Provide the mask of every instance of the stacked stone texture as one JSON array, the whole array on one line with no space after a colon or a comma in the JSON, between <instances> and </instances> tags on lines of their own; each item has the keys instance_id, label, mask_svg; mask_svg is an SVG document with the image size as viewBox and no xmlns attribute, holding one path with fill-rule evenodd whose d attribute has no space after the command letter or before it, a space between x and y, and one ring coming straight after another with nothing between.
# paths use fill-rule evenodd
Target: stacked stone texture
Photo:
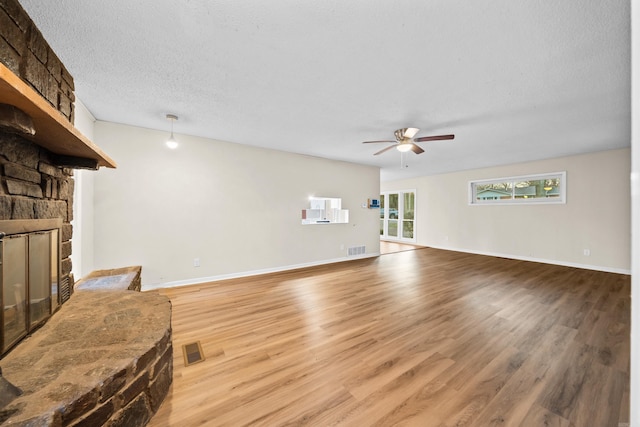
<instances>
[{"instance_id":1,"label":"stacked stone texture","mask_svg":"<svg viewBox=\"0 0 640 427\"><path fill-rule=\"evenodd\" d=\"M74 108L73 103L75 99L73 78L47 43L40 32L17 0L0 0L0 61L15 74L19 76L36 90L56 109L72 123L74 118Z\"/></svg>"},{"instance_id":2,"label":"stacked stone texture","mask_svg":"<svg viewBox=\"0 0 640 427\"><path fill-rule=\"evenodd\" d=\"M73 170L54 166L49 159L49 153L37 145L17 135L0 132L0 220L41 219L61 218L63 222L61 233L62 280L69 276L69 283L75 283L71 274L71 248L73 209L73 197L74 187Z\"/></svg>"},{"instance_id":3,"label":"stacked stone texture","mask_svg":"<svg viewBox=\"0 0 640 427\"><path fill-rule=\"evenodd\" d=\"M71 251L73 199L74 182L72 169L54 166L46 150L17 135L0 131L0 219L40 219L63 218L63 227L61 231L62 279L69 278L69 283L75 283L71 274ZM17 0L0 0L0 61L13 72L29 84L66 118L73 123L74 82L71 76Z\"/></svg>"},{"instance_id":4,"label":"stacked stone texture","mask_svg":"<svg viewBox=\"0 0 640 427\"><path fill-rule=\"evenodd\" d=\"M79 291L41 328L3 359L3 373L6 379L22 390L23 394L0 410L0 425L61 427L65 426L84 427L109 426L138 427L146 425L160 406L172 383L173 355L171 331L171 304L166 297L156 293L112 290Z\"/></svg>"}]
</instances>

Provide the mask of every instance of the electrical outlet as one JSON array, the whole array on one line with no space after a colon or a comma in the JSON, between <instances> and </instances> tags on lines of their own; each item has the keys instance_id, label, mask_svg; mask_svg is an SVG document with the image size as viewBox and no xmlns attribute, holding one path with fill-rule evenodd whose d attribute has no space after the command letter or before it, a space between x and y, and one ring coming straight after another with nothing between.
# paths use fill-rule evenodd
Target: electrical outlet
<instances>
[{"instance_id":1,"label":"electrical outlet","mask_svg":"<svg viewBox=\"0 0 640 427\"><path fill-rule=\"evenodd\" d=\"M200 259L198 258L194 258L193 265L195 267L200 267Z\"/></svg>"},{"instance_id":2,"label":"electrical outlet","mask_svg":"<svg viewBox=\"0 0 640 427\"><path fill-rule=\"evenodd\" d=\"M583 251L583 255L586 256L590 256L590 249L584 249Z\"/></svg>"}]
</instances>

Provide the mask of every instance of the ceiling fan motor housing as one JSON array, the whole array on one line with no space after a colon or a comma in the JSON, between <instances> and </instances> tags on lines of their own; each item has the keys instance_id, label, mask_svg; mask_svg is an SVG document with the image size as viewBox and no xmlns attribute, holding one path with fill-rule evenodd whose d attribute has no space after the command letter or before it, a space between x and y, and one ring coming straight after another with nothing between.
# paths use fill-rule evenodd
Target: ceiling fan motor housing
<instances>
[{"instance_id":1,"label":"ceiling fan motor housing","mask_svg":"<svg viewBox=\"0 0 640 427\"><path fill-rule=\"evenodd\" d=\"M401 128L403 129L399 129L394 132L395 137L398 142L402 142L406 140L409 140L420 130L416 128Z\"/></svg>"}]
</instances>

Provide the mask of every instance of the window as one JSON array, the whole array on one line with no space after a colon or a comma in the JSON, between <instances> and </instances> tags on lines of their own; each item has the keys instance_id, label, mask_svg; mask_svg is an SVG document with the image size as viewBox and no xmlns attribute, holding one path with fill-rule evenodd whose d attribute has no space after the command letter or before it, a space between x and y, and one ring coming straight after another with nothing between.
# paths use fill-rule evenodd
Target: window
<instances>
[{"instance_id":1,"label":"window","mask_svg":"<svg viewBox=\"0 0 640 427\"><path fill-rule=\"evenodd\" d=\"M555 173L523 176L486 180L471 181L469 188L469 203L474 205L495 204L566 203L566 172Z\"/></svg>"}]
</instances>

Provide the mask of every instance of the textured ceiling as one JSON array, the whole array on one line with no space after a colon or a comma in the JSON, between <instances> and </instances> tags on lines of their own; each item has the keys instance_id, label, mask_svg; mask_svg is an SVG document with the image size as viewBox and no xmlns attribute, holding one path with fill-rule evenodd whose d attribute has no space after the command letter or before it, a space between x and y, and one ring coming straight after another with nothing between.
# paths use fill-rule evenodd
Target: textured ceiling
<instances>
[{"instance_id":1,"label":"textured ceiling","mask_svg":"<svg viewBox=\"0 0 640 427\"><path fill-rule=\"evenodd\" d=\"M22 4L76 80L76 93L97 119L168 131L167 112L179 115L175 132L382 167L382 180L397 179L630 146L630 6L628 0L488 1L353 0L349 1L276 0L174 1L163 0L59 1L21 0ZM405 153L407 168L400 168L400 153L393 149L377 157L372 154L385 146L360 144L366 140L393 139L395 128L420 127L419 136L454 132L456 140L422 143L425 154Z\"/></svg>"}]
</instances>

